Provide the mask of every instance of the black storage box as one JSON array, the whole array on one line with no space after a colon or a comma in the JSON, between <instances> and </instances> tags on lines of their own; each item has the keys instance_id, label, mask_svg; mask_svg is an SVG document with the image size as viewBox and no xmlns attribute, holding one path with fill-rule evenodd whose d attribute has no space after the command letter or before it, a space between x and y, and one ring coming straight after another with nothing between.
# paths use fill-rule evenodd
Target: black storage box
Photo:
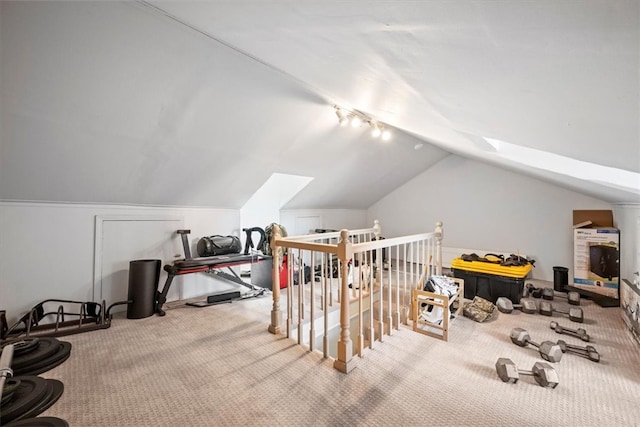
<instances>
[{"instance_id":1,"label":"black storage box","mask_svg":"<svg viewBox=\"0 0 640 427\"><path fill-rule=\"evenodd\" d=\"M516 278L490 274L470 271L459 269L453 269L454 278L459 278L464 280L464 299L473 299L476 295L495 303L499 297L507 297L515 304L519 304L521 298L523 294L524 284L525 278Z\"/></svg>"},{"instance_id":2,"label":"black storage box","mask_svg":"<svg viewBox=\"0 0 640 427\"><path fill-rule=\"evenodd\" d=\"M257 286L271 290L272 290L273 286L272 270L273 268L273 259L269 257L264 260L260 262L251 264L251 269L250 278L251 284Z\"/></svg>"}]
</instances>

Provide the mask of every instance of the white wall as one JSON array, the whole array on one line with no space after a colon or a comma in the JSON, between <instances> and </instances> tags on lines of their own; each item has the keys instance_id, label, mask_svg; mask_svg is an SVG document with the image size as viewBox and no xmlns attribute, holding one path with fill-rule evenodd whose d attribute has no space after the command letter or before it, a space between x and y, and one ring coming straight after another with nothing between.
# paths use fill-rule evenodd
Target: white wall
<instances>
[{"instance_id":1,"label":"white wall","mask_svg":"<svg viewBox=\"0 0 640 427\"><path fill-rule=\"evenodd\" d=\"M634 275L634 272L640 272L640 205L616 205L614 208L614 223L620 230L620 277L633 282L634 278L640 280L639 276Z\"/></svg>"},{"instance_id":2,"label":"white wall","mask_svg":"<svg viewBox=\"0 0 640 427\"><path fill-rule=\"evenodd\" d=\"M100 297L94 294L94 232L96 216L133 216L142 218L179 217L183 218L183 227L190 230L191 251L195 254L195 245L200 237L215 234L238 234L240 221L239 210L202 208L138 207L132 206L5 202L0 202L0 309L6 310L10 323L42 300L53 298L86 301L93 301ZM169 300L188 298L235 286L205 274L192 274L178 277L172 285ZM180 236L176 234L166 240L164 248L133 248L137 257L144 258L150 255L155 259L159 252L165 254L163 265L170 262L176 257L184 257ZM128 271L129 259L123 259L117 264ZM119 273L120 280L128 280L128 274ZM166 273L162 274L159 286L163 286ZM106 301L107 305L116 301Z\"/></svg>"},{"instance_id":3,"label":"white wall","mask_svg":"<svg viewBox=\"0 0 640 427\"><path fill-rule=\"evenodd\" d=\"M344 228L349 229L356 229L373 227L373 220L367 221L367 211L363 210L347 209L292 209L290 210L280 210L280 223L286 228L289 235L294 235L307 234L309 230L298 230L296 227L296 219L303 218L317 218L318 228L333 229L339 230Z\"/></svg>"},{"instance_id":4,"label":"white wall","mask_svg":"<svg viewBox=\"0 0 640 427\"><path fill-rule=\"evenodd\" d=\"M383 198L368 210L368 222L379 219L386 237L433 230L437 221L444 221L444 246L483 249L511 253L522 253L537 261L531 277L543 280L553 280L553 266L564 266L573 271L572 214L573 209L613 209L608 203L531 178L502 169L454 155L450 155L428 170Z\"/></svg>"},{"instance_id":5,"label":"white wall","mask_svg":"<svg viewBox=\"0 0 640 427\"><path fill-rule=\"evenodd\" d=\"M522 252L536 259L535 278L552 281L554 264L572 268L572 243L571 222L573 209L608 209L612 207L606 203L532 179L481 163L453 155L382 199L367 211L343 209L314 209L284 210L280 212L281 224L293 233L297 218L317 218L320 228L368 228L379 218L385 237L432 230L439 219L445 225L444 246L479 248L504 252ZM94 293L94 257L96 216L179 217L183 219L183 228L190 229L191 250L195 254L195 245L200 237L215 234L239 234L240 210L221 209L9 202L0 202L0 309L6 310L10 323L40 301L50 298L92 301L97 298ZM615 206L614 218L621 231L621 257L622 277L630 278L633 252L639 249L637 224L640 213L640 206ZM188 298L235 286L202 273L177 277L168 300ZM163 264L183 255L181 239L174 234L162 249ZM129 258L120 260L123 266L128 266ZM146 248L140 248L139 256L144 257ZM164 273L158 286L164 285ZM120 274L123 281L127 274Z\"/></svg>"},{"instance_id":6,"label":"white wall","mask_svg":"<svg viewBox=\"0 0 640 427\"><path fill-rule=\"evenodd\" d=\"M264 229L272 223L276 223L280 224L280 208L286 204L289 200L310 182L313 178L288 174L274 173L251 197L240 210L242 228L260 227ZM246 241L245 234L243 232L242 241L244 247ZM257 245L259 243L255 240L253 244ZM256 234L252 239L258 238Z\"/></svg>"}]
</instances>

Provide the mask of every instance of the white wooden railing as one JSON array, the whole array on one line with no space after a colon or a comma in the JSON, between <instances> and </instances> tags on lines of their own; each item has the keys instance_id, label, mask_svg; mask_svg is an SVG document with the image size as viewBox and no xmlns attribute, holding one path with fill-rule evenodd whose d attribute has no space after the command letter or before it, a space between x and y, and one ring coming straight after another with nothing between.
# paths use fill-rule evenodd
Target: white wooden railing
<instances>
[{"instance_id":1,"label":"white wooden railing","mask_svg":"<svg viewBox=\"0 0 640 427\"><path fill-rule=\"evenodd\" d=\"M322 336L321 349L324 357L334 357L334 367L345 374L356 366L354 355L362 356L366 348L373 348L375 341L382 342L385 335L390 335L402 324L406 324L412 312L411 289L422 289L423 281L432 275L442 273L442 257L441 244L443 232L442 223L438 221L435 231L387 239L381 238L381 226L376 220L372 228L288 237L283 237L279 228L275 225L271 242L273 258L273 302L269 332L276 334L285 333L289 339L295 334L299 345L307 345L310 351L317 351L318 337ZM283 325L281 305L280 273L284 255L287 259L286 318ZM305 264L311 269L311 281L305 284L304 276ZM339 337L332 339L331 330L339 326ZM354 328L355 346L350 337ZM297 274L297 286L294 285L294 274Z\"/></svg>"}]
</instances>

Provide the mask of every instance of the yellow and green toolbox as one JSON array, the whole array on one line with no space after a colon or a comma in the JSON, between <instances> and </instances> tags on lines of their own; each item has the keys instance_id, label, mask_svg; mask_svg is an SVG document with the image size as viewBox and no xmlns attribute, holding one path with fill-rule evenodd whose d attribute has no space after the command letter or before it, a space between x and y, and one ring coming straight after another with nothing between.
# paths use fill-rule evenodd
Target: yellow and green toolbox
<instances>
[{"instance_id":1,"label":"yellow and green toolbox","mask_svg":"<svg viewBox=\"0 0 640 427\"><path fill-rule=\"evenodd\" d=\"M481 257L475 254L463 254L462 256L453 260L451 266L454 277L464 279L464 298L469 299L479 296L495 303L498 297L507 297L514 303L518 304L523 293L524 282L534 266L534 261L513 254L506 258L500 255L490 254Z\"/></svg>"}]
</instances>

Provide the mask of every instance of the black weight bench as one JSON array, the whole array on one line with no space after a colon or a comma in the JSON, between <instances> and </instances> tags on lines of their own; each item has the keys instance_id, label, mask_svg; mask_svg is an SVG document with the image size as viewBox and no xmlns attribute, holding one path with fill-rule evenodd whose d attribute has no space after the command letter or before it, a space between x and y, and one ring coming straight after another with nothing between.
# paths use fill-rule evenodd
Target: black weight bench
<instances>
[{"instance_id":1,"label":"black weight bench","mask_svg":"<svg viewBox=\"0 0 640 427\"><path fill-rule=\"evenodd\" d=\"M260 296L269 290L244 282L231 267L248 264L252 264L272 259L273 257L249 252L250 233L258 228L243 229L247 234L247 243L244 253L219 255L210 257L191 257L187 236L191 230L177 230L181 236L186 258L164 266L164 270L168 273L163 289L157 293L155 310L158 315L162 316L166 314L162 307L166 301L166 297L173 281L176 276L202 272L211 273L221 278L246 287L250 289L248 297ZM228 301L239 298L241 294L232 291L227 293L212 295L206 305ZM219 270L228 268L230 273ZM193 305L200 306L204 305L195 303Z\"/></svg>"}]
</instances>

